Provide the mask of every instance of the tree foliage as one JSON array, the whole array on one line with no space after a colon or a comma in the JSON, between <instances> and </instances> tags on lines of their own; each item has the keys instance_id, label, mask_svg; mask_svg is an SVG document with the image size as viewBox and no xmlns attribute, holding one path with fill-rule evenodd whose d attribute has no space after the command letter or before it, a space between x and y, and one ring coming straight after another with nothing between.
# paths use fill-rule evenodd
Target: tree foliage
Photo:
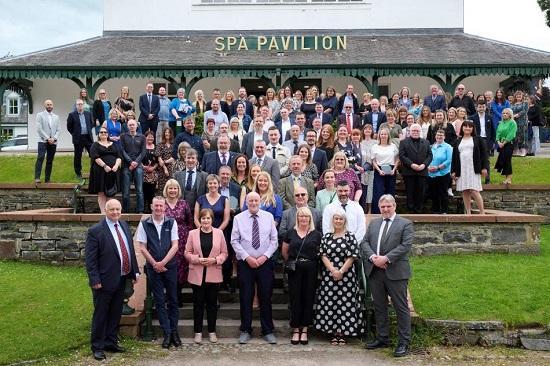
<instances>
[{"instance_id":1,"label":"tree foliage","mask_svg":"<svg viewBox=\"0 0 550 366\"><path fill-rule=\"evenodd\" d=\"M539 6L545 15L546 19L546 23L550 28L550 0L537 0L537 2Z\"/></svg>"}]
</instances>

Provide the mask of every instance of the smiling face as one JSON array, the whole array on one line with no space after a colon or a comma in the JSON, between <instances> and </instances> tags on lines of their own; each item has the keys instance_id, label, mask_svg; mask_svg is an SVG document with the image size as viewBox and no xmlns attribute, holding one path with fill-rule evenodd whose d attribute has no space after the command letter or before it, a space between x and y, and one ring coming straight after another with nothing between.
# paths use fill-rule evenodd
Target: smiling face
<instances>
[{"instance_id":1,"label":"smiling face","mask_svg":"<svg viewBox=\"0 0 550 366\"><path fill-rule=\"evenodd\" d=\"M339 232L343 230L345 226L346 221L346 217L343 215L335 214L332 219L332 221L335 232Z\"/></svg>"},{"instance_id":2,"label":"smiling face","mask_svg":"<svg viewBox=\"0 0 550 366\"><path fill-rule=\"evenodd\" d=\"M303 147L301 148L300 148L298 153L300 157L301 157L304 162L308 160L309 158L309 150L307 148Z\"/></svg>"},{"instance_id":3,"label":"smiling face","mask_svg":"<svg viewBox=\"0 0 550 366\"><path fill-rule=\"evenodd\" d=\"M267 178L265 175L260 175L256 178L256 182L258 189L261 193L265 193L268 189L269 185L269 182Z\"/></svg>"},{"instance_id":4,"label":"smiling face","mask_svg":"<svg viewBox=\"0 0 550 366\"><path fill-rule=\"evenodd\" d=\"M113 222L117 222L120 219L122 210L121 205L119 201L115 199L110 199L112 200L107 201L105 207L106 215L109 220Z\"/></svg>"},{"instance_id":5,"label":"smiling face","mask_svg":"<svg viewBox=\"0 0 550 366\"><path fill-rule=\"evenodd\" d=\"M200 224L203 229L208 230L211 228L212 222L212 218L209 213L207 213L200 218Z\"/></svg>"},{"instance_id":6,"label":"smiling face","mask_svg":"<svg viewBox=\"0 0 550 366\"><path fill-rule=\"evenodd\" d=\"M342 141L347 140L348 136L348 132L346 127L344 126L343 126L338 129L338 139Z\"/></svg>"},{"instance_id":7,"label":"smiling face","mask_svg":"<svg viewBox=\"0 0 550 366\"><path fill-rule=\"evenodd\" d=\"M216 179L209 179L207 182L207 187L209 192L212 193L218 192L219 186L218 180Z\"/></svg>"},{"instance_id":8,"label":"smiling face","mask_svg":"<svg viewBox=\"0 0 550 366\"><path fill-rule=\"evenodd\" d=\"M393 203L387 200L384 200L378 203L380 211L380 212L383 218L386 219L390 218L394 215L396 207L395 203Z\"/></svg>"},{"instance_id":9,"label":"smiling face","mask_svg":"<svg viewBox=\"0 0 550 366\"><path fill-rule=\"evenodd\" d=\"M246 171L247 164L247 160L246 157L242 156L241 156L237 158L235 162L237 171L241 171L242 172Z\"/></svg>"},{"instance_id":10,"label":"smiling face","mask_svg":"<svg viewBox=\"0 0 550 366\"><path fill-rule=\"evenodd\" d=\"M174 184L167 187L167 197L173 199L178 197L179 195L179 186Z\"/></svg>"},{"instance_id":11,"label":"smiling face","mask_svg":"<svg viewBox=\"0 0 550 366\"><path fill-rule=\"evenodd\" d=\"M334 172L330 171L326 171L328 172L325 172L324 177L325 186L332 189L334 187L335 181L335 176Z\"/></svg>"},{"instance_id":12,"label":"smiling face","mask_svg":"<svg viewBox=\"0 0 550 366\"><path fill-rule=\"evenodd\" d=\"M166 204L164 199L154 198L151 205L151 210L154 217L158 219L159 218L163 217L165 212L165 206Z\"/></svg>"},{"instance_id":13,"label":"smiling face","mask_svg":"<svg viewBox=\"0 0 550 366\"><path fill-rule=\"evenodd\" d=\"M306 189L302 187L297 187L294 192L295 202L297 207L303 207L307 205L308 198Z\"/></svg>"},{"instance_id":14,"label":"smiling face","mask_svg":"<svg viewBox=\"0 0 550 366\"><path fill-rule=\"evenodd\" d=\"M261 171L261 167L260 167L256 165L251 168L250 174L252 178L253 179L255 180L258 176Z\"/></svg>"}]
</instances>

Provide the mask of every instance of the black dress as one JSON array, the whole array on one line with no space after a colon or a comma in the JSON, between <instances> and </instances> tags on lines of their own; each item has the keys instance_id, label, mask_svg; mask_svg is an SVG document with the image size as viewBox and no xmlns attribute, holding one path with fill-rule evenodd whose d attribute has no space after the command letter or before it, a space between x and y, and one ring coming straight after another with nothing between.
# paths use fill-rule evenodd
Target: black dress
<instances>
[{"instance_id":1,"label":"black dress","mask_svg":"<svg viewBox=\"0 0 550 366\"><path fill-rule=\"evenodd\" d=\"M114 143L109 146L103 146L98 142L94 142L91 147L90 153L91 161L91 169L89 181L88 193L94 194L101 193L105 193L106 188L116 185L116 192L120 192L120 175L121 169L119 169L114 173L112 172L106 173L104 169L95 162L95 159L100 158L108 166L112 168L116 163L116 159L120 158L120 153Z\"/></svg>"}]
</instances>

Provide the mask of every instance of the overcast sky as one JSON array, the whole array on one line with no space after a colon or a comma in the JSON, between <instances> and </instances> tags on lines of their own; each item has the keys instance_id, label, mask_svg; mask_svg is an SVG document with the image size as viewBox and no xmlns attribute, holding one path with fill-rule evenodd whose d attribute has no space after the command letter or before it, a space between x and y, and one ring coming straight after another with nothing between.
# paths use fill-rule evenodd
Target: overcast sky
<instances>
[{"instance_id":1,"label":"overcast sky","mask_svg":"<svg viewBox=\"0 0 550 366\"><path fill-rule=\"evenodd\" d=\"M103 26L102 15L103 0L28 0L24 1L0 0L0 57L9 53L16 55L32 52L73 42L101 35ZM550 28L545 25L543 15L535 0L465 0L465 32L501 41L544 50L550 52ZM431 11L437 16L434 10L422 10L418 11Z\"/></svg>"}]
</instances>

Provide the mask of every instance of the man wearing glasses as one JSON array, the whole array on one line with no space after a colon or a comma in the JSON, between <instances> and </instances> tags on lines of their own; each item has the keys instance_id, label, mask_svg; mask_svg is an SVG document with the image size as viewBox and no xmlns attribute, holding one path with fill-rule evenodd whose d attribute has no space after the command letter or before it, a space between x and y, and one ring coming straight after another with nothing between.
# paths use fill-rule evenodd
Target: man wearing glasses
<instances>
[{"instance_id":1,"label":"man wearing glasses","mask_svg":"<svg viewBox=\"0 0 550 366\"><path fill-rule=\"evenodd\" d=\"M294 192L294 196L295 206L293 206L284 210L281 222L278 229L278 236L280 240L284 240L289 230L295 227L296 219L296 213L298 208L303 207L308 207L312 213L313 220L315 225L315 229L320 232L322 231L321 223L322 215L319 209L313 207L309 207L308 206L309 196L306 188L302 187L297 187Z\"/></svg>"},{"instance_id":2,"label":"man wearing glasses","mask_svg":"<svg viewBox=\"0 0 550 366\"><path fill-rule=\"evenodd\" d=\"M361 129L362 127L361 117L358 115L353 113L353 104L347 102L344 108L344 113L340 114L338 121L338 126L344 125L347 127L349 135L353 129Z\"/></svg>"},{"instance_id":3,"label":"man wearing glasses","mask_svg":"<svg viewBox=\"0 0 550 366\"><path fill-rule=\"evenodd\" d=\"M476 113L475 103L470 97L465 94L465 88L464 84L460 84L456 87L455 95L449 104L449 108L453 107L457 109L461 106L467 110L468 117Z\"/></svg>"}]
</instances>

